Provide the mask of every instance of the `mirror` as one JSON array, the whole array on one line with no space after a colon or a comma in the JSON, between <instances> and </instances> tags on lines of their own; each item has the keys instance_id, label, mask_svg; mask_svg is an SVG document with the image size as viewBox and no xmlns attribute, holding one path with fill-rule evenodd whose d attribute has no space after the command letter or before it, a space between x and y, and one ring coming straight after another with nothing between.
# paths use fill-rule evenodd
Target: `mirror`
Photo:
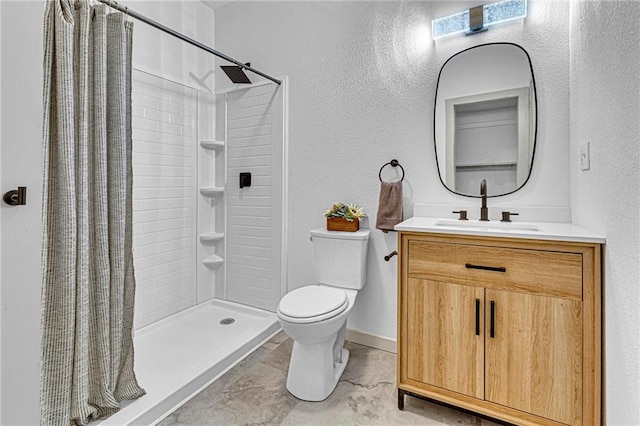
<instances>
[{"instance_id":1,"label":"mirror","mask_svg":"<svg viewBox=\"0 0 640 426\"><path fill-rule=\"evenodd\" d=\"M530 57L522 47L511 43L492 43L472 47L454 55L442 66L437 83L434 114L434 135L437 165L440 178L445 187L456 194L475 197L480 197L480 182L486 178L488 196L494 197L509 194L521 188L529 178L534 155L537 127L535 82Z\"/></svg>"}]
</instances>

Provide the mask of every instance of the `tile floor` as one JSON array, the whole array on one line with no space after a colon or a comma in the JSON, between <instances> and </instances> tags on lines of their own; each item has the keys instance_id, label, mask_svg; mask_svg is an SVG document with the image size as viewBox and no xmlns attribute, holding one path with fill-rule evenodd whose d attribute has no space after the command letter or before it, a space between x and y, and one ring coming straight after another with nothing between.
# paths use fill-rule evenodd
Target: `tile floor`
<instances>
[{"instance_id":1,"label":"tile floor","mask_svg":"<svg viewBox=\"0 0 640 426\"><path fill-rule=\"evenodd\" d=\"M293 343L282 331L248 357L161 422L161 426L182 425L402 425L469 425L488 426L497 424L471 415L407 396L404 411L397 410L396 375L396 355L391 353L348 342L346 346L351 353L349 363L335 390L324 402L308 402L299 400L288 393L285 387L289 358Z\"/></svg>"}]
</instances>

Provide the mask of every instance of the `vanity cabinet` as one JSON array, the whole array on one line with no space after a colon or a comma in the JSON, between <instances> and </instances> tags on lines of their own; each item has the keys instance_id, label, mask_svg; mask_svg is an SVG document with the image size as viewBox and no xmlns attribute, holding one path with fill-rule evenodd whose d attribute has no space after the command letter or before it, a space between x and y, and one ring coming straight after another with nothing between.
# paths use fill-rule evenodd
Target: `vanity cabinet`
<instances>
[{"instance_id":1,"label":"vanity cabinet","mask_svg":"<svg viewBox=\"0 0 640 426\"><path fill-rule=\"evenodd\" d=\"M432 399L512 423L536 425L547 424L592 425L600 423L601 354L600 296L600 244L406 232L399 232L398 405L402 410L405 394Z\"/></svg>"}]
</instances>

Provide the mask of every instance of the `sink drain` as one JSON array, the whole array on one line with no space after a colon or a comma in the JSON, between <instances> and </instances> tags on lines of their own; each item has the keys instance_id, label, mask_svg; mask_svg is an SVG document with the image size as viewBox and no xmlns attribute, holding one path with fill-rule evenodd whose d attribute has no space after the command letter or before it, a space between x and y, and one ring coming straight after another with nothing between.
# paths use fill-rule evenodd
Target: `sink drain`
<instances>
[{"instance_id":1,"label":"sink drain","mask_svg":"<svg viewBox=\"0 0 640 426\"><path fill-rule=\"evenodd\" d=\"M220 321L221 326L222 325L229 325L235 322L235 319L233 318L225 318Z\"/></svg>"}]
</instances>

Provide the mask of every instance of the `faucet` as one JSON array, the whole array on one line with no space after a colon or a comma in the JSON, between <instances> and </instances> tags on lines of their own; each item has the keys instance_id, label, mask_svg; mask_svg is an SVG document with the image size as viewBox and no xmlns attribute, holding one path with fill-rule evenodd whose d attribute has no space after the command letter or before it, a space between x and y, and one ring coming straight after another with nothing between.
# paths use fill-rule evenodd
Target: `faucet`
<instances>
[{"instance_id":1,"label":"faucet","mask_svg":"<svg viewBox=\"0 0 640 426\"><path fill-rule=\"evenodd\" d=\"M486 179L481 180L480 189L480 193L482 201L482 203L480 211L480 221L489 221L488 217L487 198L487 184Z\"/></svg>"}]
</instances>

